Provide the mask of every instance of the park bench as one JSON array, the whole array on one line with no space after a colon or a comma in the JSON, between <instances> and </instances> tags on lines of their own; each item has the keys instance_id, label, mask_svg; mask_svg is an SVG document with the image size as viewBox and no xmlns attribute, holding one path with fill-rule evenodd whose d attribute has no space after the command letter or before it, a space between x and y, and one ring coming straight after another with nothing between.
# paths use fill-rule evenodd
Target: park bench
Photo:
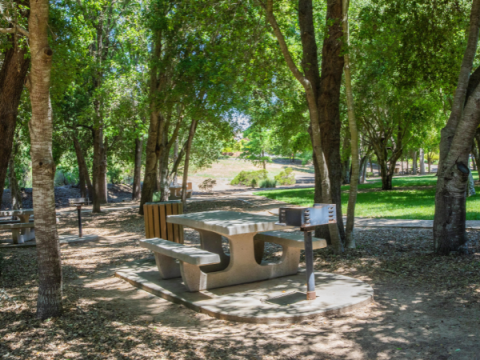
<instances>
[{"instance_id":1,"label":"park bench","mask_svg":"<svg viewBox=\"0 0 480 360\"><path fill-rule=\"evenodd\" d=\"M290 232L280 231L271 231L259 233L253 238L257 241L261 241L273 243L286 247L297 248L303 250L305 245L304 244L304 235ZM327 247L327 243L325 239L313 238L312 240L313 250L319 249Z\"/></svg>"},{"instance_id":2,"label":"park bench","mask_svg":"<svg viewBox=\"0 0 480 360\"><path fill-rule=\"evenodd\" d=\"M215 264L220 263L220 255L194 247L188 246L159 238L140 240L140 246L149 249L154 253L156 264L162 279L169 279L182 276L185 285L189 291L194 292L204 290L207 288L206 274L200 270L200 266Z\"/></svg>"},{"instance_id":3,"label":"park bench","mask_svg":"<svg viewBox=\"0 0 480 360\"><path fill-rule=\"evenodd\" d=\"M34 227L34 223L20 223L0 224L0 230L11 230L12 232L13 244L20 244L35 238Z\"/></svg>"}]
</instances>

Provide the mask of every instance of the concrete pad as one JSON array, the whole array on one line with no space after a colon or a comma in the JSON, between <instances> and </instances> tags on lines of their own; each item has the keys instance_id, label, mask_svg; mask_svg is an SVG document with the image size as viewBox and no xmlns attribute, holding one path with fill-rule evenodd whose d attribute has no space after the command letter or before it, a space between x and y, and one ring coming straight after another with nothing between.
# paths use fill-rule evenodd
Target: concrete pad
<instances>
[{"instance_id":1,"label":"concrete pad","mask_svg":"<svg viewBox=\"0 0 480 360\"><path fill-rule=\"evenodd\" d=\"M373 299L373 290L371 286L359 280L344 276L322 272L315 272L317 300L306 301L306 294L305 273L301 272L297 274L263 281L208 290L193 293L187 291L180 278L161 280L153 259L134 261L118 269L114 275L127 281L136 287L175 303L182 304L191 309L224 320L252 323L295 323L321 315L329 315L342 314L357 308L368 305Z\"/></svg>"},{"instance_id":2,"label":"concrete pad","mask_svg":"<svg viewBox=\"0 0 480 360\"><path fill-rule=\"evenodd\" d=\"M60 245L66 245L85 242L94 241L98 240L98 235L85 235L79 239L78 235L59 235L59 241ZM0 248L10 248L31 247L35 247L36 243L35 239L30 240L20 244L14 244L12 239L8 240L2 241L0 243Z\"/></svg>"},{"instance_id":3,"label":"concrete pad","mask_svg":"<svg viewBox=\"0 0 480 360\"><path fill-rule=\"evenodd\" d=\"M59 235L59 239L60 245L67 244L81 243L84 242L94 241L98 240L98 235L85 235L82 237L77 236L79 235Z\"/></svg>"}]
</instances>

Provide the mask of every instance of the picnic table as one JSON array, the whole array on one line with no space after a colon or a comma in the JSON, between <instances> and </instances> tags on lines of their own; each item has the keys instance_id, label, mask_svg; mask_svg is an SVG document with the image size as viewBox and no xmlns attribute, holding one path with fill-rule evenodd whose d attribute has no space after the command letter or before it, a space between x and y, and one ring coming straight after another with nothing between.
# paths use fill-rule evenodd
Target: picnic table
<instances>
[{"instance_id":1,"label":"picnic table","mask_svg":"<svg viewBox=\"0 0 480 360\"><path fill-rule=\"evenodd\" d=\"M300 252L304 247L303 236L276 230L285 230L285 226L277 225L278 217L230 211L211 211L206 212L178 215L171 215L167 217L167 222L195 229L200 233L201 249L170 242L162 239L145 239L140 244L154 252L158 268L162 278L167 279L176 277L181 275L187 288L191 291L204 290L270 279L283 276L297 274L300 257ZM283 248L283 254L280 263L262 263L264 242L270 242L280 244ZM222 236L229 240L230 255L225 254L222 247ZM325 240L320 239L313 245L317 248L326 247ZM174 260L179 260L178 265Z\"/></svg>"},{"instance_id":2,"label":"picnic table","mask_svg":"<svg viewBox=\"0 0 480 360\"><path fill-rule=\"evenodd\" d=\"M29 222L30 216L34 214L33 209L22 209L18 210L0 211L0 217L13 216L19 218L20 221L18 222L11 221L10 223L6 223L0 224L0 230L11 230L12 232L13 243L16 244L25 242L34 238L34 224Z\"/></svg>"}]
</instances>

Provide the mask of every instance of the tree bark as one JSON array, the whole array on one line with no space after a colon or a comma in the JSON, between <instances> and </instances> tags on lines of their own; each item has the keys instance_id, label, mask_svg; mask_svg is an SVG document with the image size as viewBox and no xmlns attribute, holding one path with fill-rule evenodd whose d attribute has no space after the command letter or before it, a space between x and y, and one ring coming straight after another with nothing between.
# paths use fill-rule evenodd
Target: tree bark
<instances>
[{"instance_id":1,"label":"tree bark","mask_svg":"<svg viewBox=\"0 0 480 360\"><path fill-rule=\"evenodd\" d=\"M80 179L83 179L83 185L81 180L80 185L81 197L89 198L91 201L93 198L94 192L92 183L89 175L88 170L81 146L79 142L77 137L73 134L72 136L78 164L79 168L79 172L81 176ZM84 190L86 185L87 191Z\"/></svg>"},{"instance_id":2,"label":"tree bark","mask_svg":"<svg viewBox=\"0 0 480 360\"><path fill-rule=\"evenodd\" d=\"M466 96L469 85L469 79L472 71L474 58L477 50L480 22L480 0L474 0L472 6L467 45L462 63L457 86L450 116L446 126L442 129L440 147L440 158L437 175L438 175L435 206L434 229L434 248L437 253L446 255L453 251L465 251L468 239L465 228L466 210L466 192L469 170L466 165L471 146L479 121L479 112L477 108L480 101L480 90L478 84L469 98ZM476 79L472 77L472 82Z\"/></svg>"},{"instance_id":3,"label":"tree bark","mask_svg":"<svg viewBox=\"0 0 480 360\"><path fill-rule=\"evenodd\" d=\"M415 150L413 153L412 160L413 158L412 167L412 171L413 175L417 175L417 153Z\"/></svg>"},{"instance_id":4,"label":"tree bark","mask_svg":"<svg viewBox=\"0 0 480 360\"><path fill-rule=\"evenodd\" d=\"M322 54L321 75L318 102L319 116L322 139L322 145L325 150L325 154L331 186L331 201L336 204L337 214L337 221L341 237L344 241L345 235L341 205L341 169L339 165L341 161L340 148L340 134L341 126L339 106L340 106L340 93L344 63L344 59L342 47L343 30L342 27L342 0L327 0L326 29L327 29L323 44Z\"/></svg>"},{"instance_id":5,"label":"tree bark","mask_svg":"<svg viewBox=\"0 0 480 360\"><path fill-rule=\"evenodd\" d=\"M0 204L2 199L6 176L7 176L8 162L11 155L14 133L16 125L16 120L19 104L30 62L30 56L26 56L28 50L26 47L20 48L16 43L14 34L8 36L7 42L10 43L10 47L4 52L3 62L0 71Z\"/></svg>"},{"instance_id":6,"label":"tree bark","mask_svg":"<svg viewBox=\"0 0 480 360\"><path fill-rule=\"evenodd\" d=\"M9 180L11 196L12 206L12 210L17 210L22 208L22 195L18 183L16 176L15 169L15 158L18 148L18 144L16 144L13 150L9 160Z\"/></svg>"},{"instance_id":7,"label":"tree bark","mask_svg":"<svg viewBox=\"0 0 480 360\"><path fill-rule=\"evenodd\" d=\"M31 145L33 196L33 205L35 216L35 225L38 272L38 285L37 318L45 319L62 315L62 275L59 242L56 224L54 184L55 165L53 161L52 150L52 136L53 130L52 111L49 94L51 65L53 53L48 44L48 30L49 2L45 0L30 1L29 31L30 35L29 41L32 58L32 64L30 76L30 96L32 111L32 115L29 125Z\"/></svg>"},{"instance_id":8,"label":"tree bark","mask_svg":"<svg viewBox=\"0 0 480 360\"><path fill-rule=\"evenodd\" d=\"M140 137L135 139L135 150L134 171L134 175L132 191L132 200L140 200L141 184L141 167L142 157L143 143L143 139L144 138Z\"/></svg>"},{"instance_id":9,"label":"tree bark","mask_svg":"<svg viewBox=\"0 0 480 360\"><path fill-rule=\"evenodd\" d=\"M476 145L477 152L476 153L475 159L476 167L478 171L479 181L480 179L480 129L477 129L475 134L475 138L474 142Z\"/></svg>"},{"instance_id":10,"label":"tree bark","mask_svg":"<svg viewBox=\"0 0 480 360\"><path fill-rule=\"evenodd\" d=\"M93 141L94 145L93 172L93 188L94 192L93 201L93 213L99 213L101 210L101 204L104 204L108 202L107 196L106 179L106 152L104 140L103 129L103 125L104 124L100 123L99 127L94 129L94 137Z\"/></svg>"},{"instance_id":11,"label":"tree bark","mask_svg":"<svg viewBox=\"0 0 480 360\"><path fill-rule=\"evenodd\" d=\"M353 234L355 215L355 208L357 197L360 168L359 159L359 139L357 126L354 109L354 102L351 82L350 59L348 52L344 56L345 85L347 101L347 108L349 124L349 128L351 137L351 145L352 163L351 180L347 213L346 240L346 248L356 248L355 239ZM346 44L349 45L349 27L348 18L349 0L343 0L342 2L343 10L343 32Z\"/></svg>"},{"instance_id":12,"label":"tree bark","mask_svg":"<svg viewBox=\"0 0 480 360\"><path fill-rule=\"evenodd\" d=\"M193 119L190 127L185 153L185 162L183 175L182 188L182 202L185 206L186 205L187 191L186 193L187 187L188 173L191 147L196 130L198 122L197 120Z\"/></svg>"},{"instance_id":13,"label":"tree bark","mask_svg":"<svg viewBox=\"0 0 480 360\"><path fill-rule=\"evenodd\" d=\"M425 175L425 171L424 156L424 150L425 149L421 148L419 150L420 169L420 175Z\"/></svg>"}]
</instances>

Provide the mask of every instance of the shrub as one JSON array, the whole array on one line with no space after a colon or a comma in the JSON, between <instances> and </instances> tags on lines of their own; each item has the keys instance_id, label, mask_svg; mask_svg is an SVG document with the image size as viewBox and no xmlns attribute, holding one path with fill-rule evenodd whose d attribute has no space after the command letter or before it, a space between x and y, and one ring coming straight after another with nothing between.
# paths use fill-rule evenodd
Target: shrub
<instances>
[{"instance_id":1,"label":"shrub","mask_svg":"<svg viewBox=\"0 0 480 360\"><path fill-rule=\"evenodd\" d=\"M260 188L275 188L277 183L277 181L273 179L265 179L260 182Z\"/></svg>"},{"instance_id":2,"label":"shrub","mask_svg":"<svg viewBox=\"0 0 480 360\"><path fill-rule=\"evenodd\" d=\"M262 180L267 178L267 171L265 170L259 170L255 171L242 171L231 181L231 185L236 185L240 184L241 185L250 186L254 187L255 186Z\"/></svg>"},{"instance_id":3,"label":"shrub","mask_svg":"<svg viewBox=\"0 0 480 360\"><path fill-rule=\"evenodd\" d=\"M286 169L279 174L280 175L275 176L275 179L279 185L292 185L296 183L295 176L293 173L293 169L291 168L286 168Z\"/></svg>"},{"instance_id":4,"label":"shrub","mask_svg":"<svg viewBox=\"0 0 480 360\"><path fill-rule=\"evenodd\" d=\"M153 202L160 202L161 197L161 193L160 192L156 192L153 194L152 201Z\"/></svg>"}]
</instances>

